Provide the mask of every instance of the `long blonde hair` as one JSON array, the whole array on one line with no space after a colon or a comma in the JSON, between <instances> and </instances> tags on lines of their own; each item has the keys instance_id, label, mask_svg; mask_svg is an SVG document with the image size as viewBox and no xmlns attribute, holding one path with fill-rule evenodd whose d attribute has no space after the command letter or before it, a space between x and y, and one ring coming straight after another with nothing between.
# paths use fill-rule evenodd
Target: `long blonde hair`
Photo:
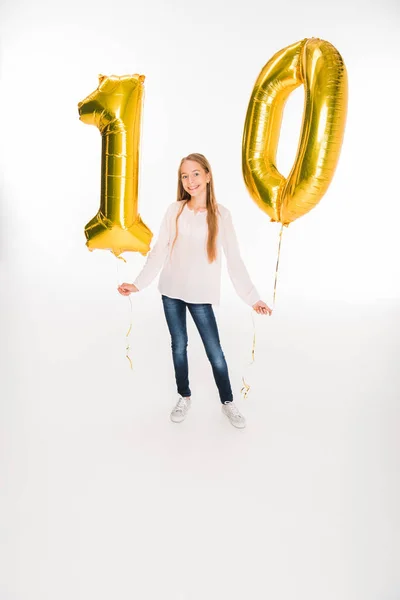
<instances>
[{"instance_id":1,"label":"long blonde hair","mask_svg":"<svg viewBox=\"0 0 400 600\"><path fill-rule=\"evenodd\" d=\"M215 196L213 179L211 167L205 156L199 153L192 153L182 159L179 166L178 173L177 201L182 203L176 218L176 234L172 245L171 254L178 235L178 221L186 203L190 200L191 196L183 187L181 179L181 169L183 162L187 160L194 161L200 164L205 171L210 175L210 181L207 185L207 194L206 198L208 231L207 248L208 261L211 263L217 259L217 252L216 241L218 233L218 214L219 212Z\"/></svg>"}]
</instances>

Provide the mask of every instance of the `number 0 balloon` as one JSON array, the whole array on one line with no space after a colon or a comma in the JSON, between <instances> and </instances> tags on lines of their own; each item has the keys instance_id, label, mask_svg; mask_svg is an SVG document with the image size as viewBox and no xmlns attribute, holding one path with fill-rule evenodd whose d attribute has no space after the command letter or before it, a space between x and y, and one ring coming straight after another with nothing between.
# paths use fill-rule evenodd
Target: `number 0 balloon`
<instances>
[{"instance_id":1,"label":"number 0 balloon","mask_svg":"<svg viewBox=\"0 0 400 600\"><path fill-rule=\"evenodd\" d=\"M110 249L116 257L124 251L137 251L144 255L148 253L153 233L142 221L138 211L138 190L139 148L144 75L110 76L99 75L99 87L78 105L79 117L82 122L94 125L99 128L102 138L101 188L100 209L85 227L86 243L89 249Z\"/></svg>"},{"instance_id":2,"label":"number 0 balloon","mask_svg":"<svg viewBox=\"0 0 400 600\"><path fill-rule=\"evenodd\" d=\"M275 54L263 68L255 84L250 100L246 117L243 137L242 156L243 176L250 195L256 203L272 219L286 225L305 214L317 205L330 185L338 161L344 133L347 108L347 73L342 57L330 43L316 38L303 40L287 47ZM303 83L305 90L305 101L300 139L295 162L287 179L277 170L276 155L284 106L290 93Z\"/></svg>"}]
</instances>

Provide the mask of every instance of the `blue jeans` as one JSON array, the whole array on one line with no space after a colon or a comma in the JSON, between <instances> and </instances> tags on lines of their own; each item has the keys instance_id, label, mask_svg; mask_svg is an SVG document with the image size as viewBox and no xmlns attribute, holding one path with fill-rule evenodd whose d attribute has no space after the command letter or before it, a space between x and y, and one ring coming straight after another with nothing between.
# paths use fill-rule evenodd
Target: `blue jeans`
<instances>
[{"instance_id":1,"label":"blue jeans","mask_svg":"<svg viewBox=\"0 0 400 600\"><path fill-rule=\"evenodd\" d=\"M188 308L203 342L207 356L211 364L221 403L231 402L233 397L226 360L220 344L218 329L213 309L211 304L189 303L179 299L172 298L162 295L163 307L171 337L172 354L178 393L183 397L191 396L188 375L188 362L187 351L188 339L186 321L186 307Z\"/></svg>"}]
</instances>

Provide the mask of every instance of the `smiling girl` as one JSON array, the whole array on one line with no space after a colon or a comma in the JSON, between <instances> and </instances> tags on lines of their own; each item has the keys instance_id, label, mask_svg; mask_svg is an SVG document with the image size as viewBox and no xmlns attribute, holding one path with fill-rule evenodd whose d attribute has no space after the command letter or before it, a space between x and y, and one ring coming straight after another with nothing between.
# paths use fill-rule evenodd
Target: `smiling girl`
<instances>
[{"instance_id":1,"label":"smiling girl","mask_svg":"<svg viewBox=\"0 0 400 600\"><path fill-rule=\"evenodd\" d=\"M271 314L272 310L262 301L251 280L241 257L230 211L224 206L216 202L211 166L203 154L193 153L182 159L179 167L177 201L169 205L163 218L157 241L147 256L146 262L133 284L123 283L118 288L119 293L125 296L143 289L151 283L162 268L158 288L161 294L166 321L171 337L172 356L179 399L170 416L172 422L180 422L184 420L191 404L191 391L189 386L187 349L188 341L186 318L188 309L199 332L212 368L223 412L235 427L242 428L247 424L234 402L227 364L221 346L217 324L212 305L218 305L220 300L221 266L221 246L225 253L228 272L237 294L259 314Z\"/></svg>"}]
</instances>

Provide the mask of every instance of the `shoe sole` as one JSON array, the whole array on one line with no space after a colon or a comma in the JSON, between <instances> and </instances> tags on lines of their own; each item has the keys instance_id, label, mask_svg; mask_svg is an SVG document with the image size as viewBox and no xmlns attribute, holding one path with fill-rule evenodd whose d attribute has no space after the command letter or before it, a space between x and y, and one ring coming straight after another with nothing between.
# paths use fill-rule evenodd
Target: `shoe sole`
<instances>
[{"instance_id":1,"label":"shoe sole","mask_svg":"<svg viewBox=\"0 0 400 600\"><path fill-rule=\"evenodd\" d=\"M175 423L180 423L184 421L185 420L186 416L180 419L179 418L177 419L170 416L170 420Z\"/></svg>"},{"instance_id":2,"label":"shoe sole","mask_svg":"<svg viewBox=\"0 0 400 600\"><path fill-rule=\"evenodd\" d=\"M240 429L244 429L246 427L246 423L242 424L236 424L230 420L229 416L222 410L222 414L227 418L231 425L235 427Z\"/></svg>"},{"instance_id":3,"label":"shoe sole","mask_svg":"<svg viewBox=\"0 0 400 600\"><path fill-rule=\"evenodd\" d=\"M236 427L234 428L244 429L246 426L246 424L235 424L231 421L228 419L232 426Z\"/></svg>"}]
</instances>

